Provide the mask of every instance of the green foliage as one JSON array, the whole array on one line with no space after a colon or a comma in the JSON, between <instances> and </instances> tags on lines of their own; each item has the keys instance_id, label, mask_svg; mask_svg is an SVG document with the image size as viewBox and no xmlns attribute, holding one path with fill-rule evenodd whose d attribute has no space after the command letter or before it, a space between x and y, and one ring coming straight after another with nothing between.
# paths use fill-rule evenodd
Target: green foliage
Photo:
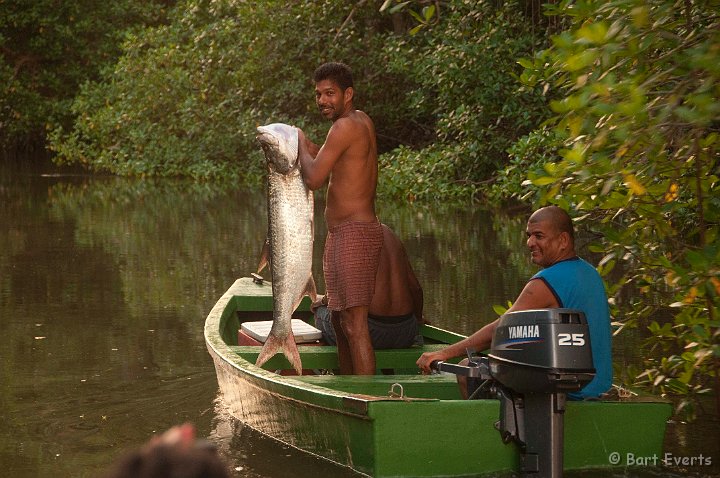
<instances>
[{"instance_id":1,"label":"green foliage","mask_svg":"<svg viewBox=\"0 0 720 478\"><path fill-rule=\"evenodd\" d=\"M254 136L255 125L278 121L300 125L315 142L321 143L327 123L320 122L312 100L312 72L319 63L330 60L344 61L352 66L356 76L356 106L367 111L376 123L380 153L406 145L380 161L400 174L387 176L380 186L382 195L427 198L440 194L450 199L468 198L506 157L507 146L548 114L539 94L519 84L513 76L521 71L514 58L530 54L543 39L533 36L532 27L514 1L500 8L482 3L451 1L440 16L434 8L416 8L425 25L420 35L408 36L417 21L405 27L401 17L417 7L396 5L381 14L373 3L348 5L328 1L297 4L275 1L249 4L235 0L189 0L177 6L166 25L130 34L123 46L124 53L116 65L105 70L100 81L86 83L71 109L77 119L71 128L57 128L50 141L59 162L80 163L93 170L136 175L190 175L197 178L257 178L261 173L261 162ZM413 163L418 155L431 163L418 169ZM411 152L435 142L434 146L419 154Z\"/></svg>"},{"instance_id":2,"label":"green foliage","mask_svg":"<svg viewBox=\"0 0 720 478\"><path fill-rule=\"evenodd\" d=\"M398 90L381 81L392 78L378 71L379 62L375 55L381 52L383 21L372 7L358 10L330 1L305 4L271 1L258 4L231 0L190 0L175 8L168 25L131 35L123 46L124 53L119 62L105 73L101 82L87 83L73 105L77 120L71 130L59 129L53 133L52 146L61 162L79 162L92 169L127 175L191 176L197 178L258 178L262 172L262 163L255 137L255 126L271 122L287 122L302 127L311 138L321 144L327 124L319 121L312 95L312 73L319 63L330 60L347 61L355 70L358 107L374 99L379 110L387 95L393 95ZM376 88L366 79L371 73L379 77ZM382 125L385 115L379 114L375 121Z\"/></svg>"},{"instance_id":3,"label":"green foliage","mask_svg":"<svg viewBox=\"0 0 720 478\"><path fill-rule=\"evenodd\" d=\"M379 194L385 198L398 199L404 199L413 202L430 203L440 198L445 202L452 203L466 203L473 200L477 193L477 186L469 182L457 180L458 159L463 155L458 146L452 148L441 145L437 146L433 145L420 151L416 151L406 147L400 147L391 154L382 155L379 159L380 176L378 182Z\"/></svg>"},{"instance_id":4,"label":"green foliage","mask_svg":"<svg viewBox=\"0 0 720 478\"><path fill-rule=\"evenodd\" d=\"M252 14L248 5L238 3L197 1L189 3L173 12L170 24L130 35L123 46L124 53L117 64L103 75L104 81L85 85L72 107L77 119L71 132L56 130L51 139L59 161L80 162L89 168L127 175L140 175L212 177L238 170L233 165L254 142L254 125L265 123L270 110L288 97L281 97L290 89L298 89L305 75L292 64L280 69L277 62L284 61L283 49L291 47L278 39L252 33L267 27L271 19L267 14ZM275 21L291 21L279 4ZM288 110L304 109L305 105L285 104ZM280 78L273 71L287 71L287 77ZM267 88L271 80L278 88ZM252 161L244 166L252 170Z\"/></svg>"},{"instance_id":5,"label":"green foliage","mask_svg":"<svg viewBox=\"0 0 720 478\"><path fill-rule=\"evenodd\" d=\"M598 268L607 280L615 315L626 325L648 324L653 337L648 344L663 358L653 355L642 379L661 392L689 396L705 392L720 370L720 355L717 311L720 304L720 247L717 242L720 223L720 195L718 137L720 118L720 63L720 20L713 2L617 0L607 1L560 2L549 13L568 15L574 21L571 29L553 38L553 46L523 64L527 67L521 78L530 86L561 93L553 103L555 132L564 140L559 160L545 163L542 174L529 175L531 183L537 188L541 202L553 202L576 212L577 221L601 235L593 249L605 254ZM661 320L657 314L670 306L671 320Z\"/></svg>"},{"instance_id":6,"label":"green foliage","mask_svg":"<svg viewBox=\"0 0 720 478\"><path fill-rule=\"evenodd\" d=\"M537 189L533 182L538 180L546 174L545 165L554 161L557 157L558 151L561 146L561 142L557 134L552 129L542 128L531 132L517 140L508 150L509 158L507 166L497 171L493 183L485 191L485 199L495 203L511 200L524 202L535 203Z\"/></svg>"},{"instance_id":7,"label":"green foliage","mask_svg":"<svg viewBox=\"0 0 720 478\"><path fill-rule=\"evenodd\" d=\"M4 86L0 96L0 149L27 148L43 142L46 130L69 120L69 106L80 84L86 80L96 78L101 67L115 60L120 52L118 47L126 29L138 25L156 23L164 17L163 7L171 2L125 0L109 2L97 2L93 0L56 1L48 0L4 0L0 9L0 81Z\"/></svg>"},{"instance_id":8,"label":"green foliage","mask_svg":"<svg viewBox=\"0 0 720 478\"><path fill-rule=\"evenodd\" d=\"M453 165L454 173L450 179L456 184L474 183L478 186L508 159L506 150L519 137L532 129L548 115L542 96L516 82L521 70L515 59L531 54L545 39L533 36L533 22L522 14L518 2L504 2L500 8L488 2L457 2L448 4L437 24L412 37L405 37L389 50L392 54L389 68L394 71L408 71L418 84L407 89L409 120L432 128L432 134L426 138L435 143L427 155L423 151L420 156L442 155L442 161ZM408 156L402 149L391 161L401 161ZM424 118L435 118L429 124Z\"/></svg>"},{"instance_id":9,"label":"green foliage","mask_svg":"<svg viewBox=\"0 0 720 478\"><path fill-rule=\"evenodd\" d=\"M430 26L437 20L437 8L436 4L432 3L422 6L419 11L410 7L411 1L394 0L395 5L391 7L393 0L385 0L380 9L380 13L386 10L391 14L403 11L408 12L411 17L416 21L416 25L409 30L409 35L415 35L421 30Z\"/></svg>"}]
</instances>

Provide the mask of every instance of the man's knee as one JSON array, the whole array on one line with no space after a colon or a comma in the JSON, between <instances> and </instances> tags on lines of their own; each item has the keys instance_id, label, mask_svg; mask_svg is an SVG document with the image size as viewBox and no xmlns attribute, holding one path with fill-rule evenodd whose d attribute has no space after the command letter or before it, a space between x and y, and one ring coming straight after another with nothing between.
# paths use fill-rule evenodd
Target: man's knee
<instances>
[{"instance_id":1,"label":"man's knee","mask_svg":"<svg viewBox=\"0 0 720 478\"><path fill-rule=\"evenodd\" d=\"M344 334L349 337L353 337L358 335L358 334L362 333L362 328L353 320L344 319L340 321L340 326Z\"/></svg>"},{"instance_id":2,"label":"man's knee","mask_svg":"<svg viewBox=\"0 0 720 478\"><path fill-rule=\"evenodd\" d=\"M345 335L349 337L355 337L365 335L369 335L367 320L367 313L357 308L353 308L340 312L340 325Z\"/></svg>"}]
</instances>

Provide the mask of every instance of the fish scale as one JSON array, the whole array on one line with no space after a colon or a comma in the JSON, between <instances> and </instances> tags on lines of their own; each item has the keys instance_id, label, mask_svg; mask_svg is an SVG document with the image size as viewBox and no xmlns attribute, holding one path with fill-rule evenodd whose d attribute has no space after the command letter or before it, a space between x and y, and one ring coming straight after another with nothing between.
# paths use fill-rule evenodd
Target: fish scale
<instances>
[{"instance_id":1,"label":"fish scale","mask_svg":"<svg viewBox=\"0 0 720 478\"><path fill-rule=\"evenodd\" d=\"M314 229L314 207L313 194L303 181L297 156L298 133L294 127L285 124L277 123L258 127L258 138L264 151L268 167L268 238L269 250L264 251L259 270L268 259L271 267L273 300L273 326L255 364L260 366L281 350L299 375L302 370L302 364L292 331L291 321L293 313L305 295L309 295L315 300L316 290L312 272Z\"/></svg>"}]
</instances>

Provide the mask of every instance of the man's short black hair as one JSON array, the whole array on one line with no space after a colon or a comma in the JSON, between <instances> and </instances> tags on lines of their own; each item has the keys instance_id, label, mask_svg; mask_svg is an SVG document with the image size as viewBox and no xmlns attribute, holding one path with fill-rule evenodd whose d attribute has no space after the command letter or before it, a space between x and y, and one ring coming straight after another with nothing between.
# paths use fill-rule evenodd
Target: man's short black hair
<instances>
[{"instance_id":1,"label":"man's short black hair","mask_svg":"<svg viewBox=\"0 0 720 478\"><path fill-rule=\"evenodd\" d=\"M338 84L343 91L350 87L353 87L352 69L348 65L338 62L330 62L321 65L314 71L314 79L315 83L325 80L330 80Z\"/></svg>"}]
</instances>

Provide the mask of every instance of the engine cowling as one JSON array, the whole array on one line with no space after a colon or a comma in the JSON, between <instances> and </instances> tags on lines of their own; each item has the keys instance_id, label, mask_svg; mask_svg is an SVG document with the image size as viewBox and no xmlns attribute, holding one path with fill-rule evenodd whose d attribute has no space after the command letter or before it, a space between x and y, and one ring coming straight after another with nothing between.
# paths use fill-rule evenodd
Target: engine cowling
<instances>
[{"instance_id":1,"label":"engine cowling","mask_svg":"<svg viewBox=\"0 0 720 478\"><path fill-rule=\"evenodd\" d=\"M500 319L494 334L489 355L490 374L501 384L519 393L542 393L571 392L579 390L594 378L595 370L593 365L589 330L585 316L582 311L571 309L539 309L506 313Z\"/></svg>"}]
</instances>

